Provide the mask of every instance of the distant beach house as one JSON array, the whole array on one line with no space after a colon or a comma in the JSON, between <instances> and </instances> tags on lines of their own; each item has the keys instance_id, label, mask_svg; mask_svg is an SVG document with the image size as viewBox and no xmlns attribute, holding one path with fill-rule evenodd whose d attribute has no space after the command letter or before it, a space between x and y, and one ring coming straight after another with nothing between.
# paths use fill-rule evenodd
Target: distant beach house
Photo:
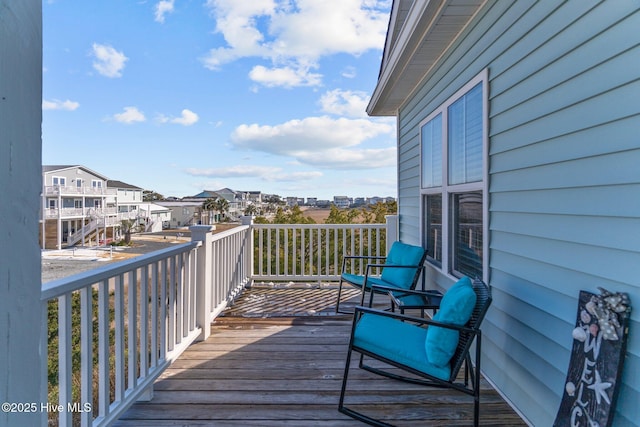
<instances>
[{"instance_id":1,"label":"distant beach house","mask_svg":"<svg viewBox=\"0 0 640 427\"><path fill-rule=\"evenodd\" d=\"M205 225L214 224L221 221L223 216L234 220L239 218L249 204L254 204L261 203L261 192L241 192L232 190L228 188L224 188L216 191L208 190L204 190L196 195L184 197L180 199L156 201L156 203L171 211L170 227L174 228L200 224ZM224 198L228 203L228 210L224 213L212 210L208 211L202 207L207 199L215 200Z\"/></svg>"},{"instance_id":2,"label":"distant beach house","mask_svg":"<svg viewBox=\"0 0 640 427\"><path fill-rule=\"evenodd\" d=\"M632 304L640 302L640 36L640 4L636 1L580 1L554 2L449 0L427 1L394 0L379 80L366 111L373 116L397 116L398 134L398 190L401 240L429 248L426 278L430 285L447 289L462 274L481 277L493 287L494 303L484 324L482 367L487 377L534 426L552 425L564 391L580 289L596 292L598 287L629 294ZM630 336L615 417L615 426L638 426L640 393L640 310L633 311ZM600 401L602 392L590 390L580 398Z\"/></svg>"},{"instance_id":3,"label":"distant beach house","mask_svg":"<svg viewBox=\"0 0 640 427\"><path fill-rule=\"evenodd\" d=\"M157 201L156 204L161 206L170 211L169 228L175 228L186 227L192 225L203 224L201 217L203 212L202 207L203 200L198 199L194 200L179 200L165 200Z\"/></svg>"},{"instance_id":4,"label":"distant beach house","mask_svg":"<svg viewBox=\"0 0 640 427\"><path fill-rule=\"evenodd\" d=\"M82 165L47 165L42 167L43 180L40 234L41 247L45 249L62 248L62 246L102 244L118 236L118 230L122 219L140 219L141 231L160 231L163 223L170 220L170 211L165 208L143 201L143 188L108 178Z\"/></svg>"}]
</instances>

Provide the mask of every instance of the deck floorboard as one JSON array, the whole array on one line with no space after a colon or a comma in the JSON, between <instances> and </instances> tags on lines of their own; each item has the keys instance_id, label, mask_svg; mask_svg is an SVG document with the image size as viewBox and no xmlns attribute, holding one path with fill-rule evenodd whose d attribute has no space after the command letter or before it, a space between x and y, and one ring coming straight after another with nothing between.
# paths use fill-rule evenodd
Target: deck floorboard
<instances>
[{"instance_id":1,"label":"deck floorboard","mask_svg":"<svg viewBox=\"0 0 640 427\"><path fill-rule=\"evenodd\" d=\"M287 311L271 307L272 312L254 317L256 307L251 307L252 313L243 317L240 301L211 326L212 334L206 341L194 344L164 372L155 384L153 400L138 403L129 409L115 425L120 427L139 426L308 426L312 427L357 426L362 424L338 412L337 407L351 322L350 316L331 316L328 308L319 308L318 312L325 310L325 315L307 316L286 316ZM354 368L350 372L348 405L398 426L448 426L471 425L473 405L470 397L454 391L422 387L381 377ZM490 385L483 380L481 396L481 424L495 426L522 426L526 425ZM303 298L325 300L328 292L307 292ZM311 307L323 307L321 302L312 302ZM248 298L251 290L242 297ZM261 298L266 297L261 289Z\"/></svg>"}]
</instances>

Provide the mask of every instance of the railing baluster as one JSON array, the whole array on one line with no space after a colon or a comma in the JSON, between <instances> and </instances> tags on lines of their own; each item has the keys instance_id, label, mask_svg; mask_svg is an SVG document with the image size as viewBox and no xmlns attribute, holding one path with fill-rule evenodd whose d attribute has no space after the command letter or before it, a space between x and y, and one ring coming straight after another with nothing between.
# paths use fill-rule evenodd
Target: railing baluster
<instances>
[{"instance_id":1,"label":"railing baluster","mask_svg":"<svg viewBox=\"0 0 640 427\"><path fill-rule=\"evenodd\" d=\"M350 243L351 247L349 253L352 255L359 255L355 250L355 240L356 234L354 230L350 230ZM359 273L363 271L362 265L363 266L362 260L359 260L357 266L358 264L358 269L357 273ZM356 263L352 263L352 274L356 273L355 268Z\"/></svg>"},{"instance_id":2,"label":"railing baluster","mask_svg":"<svg viewBox=\"0 0 640 427\"><path fill-rule=\"evenodd\" d=\"M298 228L294 227L293 229L292 227L292 262L291 260L292 268L292 275L294 276L296 275L298 270L297 255L298 254L297 241Z\"/></svg>"},{"instance_id":3,"label":"railing baluster","mask_svg":"<svg viewBox=\"0 0 640 427\"><path fill-rule=\"evenodd\" d=\"M166 258L161 261L160 280L160 332L159 336L161 340L160 345L160 355L159 353L160 360L165 360L169 348L168 330L171 328L168 325L170 316L168 313L168 291L169 287L168 282L168 259Z\"/></svg>"},{"instance_id":4,"label":"railing baluster","mask_svg":"<svg viewBox=\"0 0 640 427\"><path fill-rule=\"evenodd\" d=\"M128 280L128 326L127 330L128 334L128 377L127 390L131 390L134 389L137 383L137 355L138 351L137 322L137 270L129 271Z\"/></svg>"},{"instance_id":5,"label":"railing baluster","mask_svg":"<svg viewBox=\"0 0 640 427\"><path fill-rule=\"evenodd\" d=\"M341 248L340 241L340 231L339 229L335 229L334 236L335 234L335 244L334 263L334 267L333 274L337 275L340 274L340 246Z\"/></svg>"},{"instance_id":6,"label":"railing baluster","mask_svg":"<svg viewBox=\"0 0 640 427\"><path fill-rule=\"evenodd\" d=\"M288 275L289 273L289 233L290 229L288 228L284 228L283 231L284 243L283 241L284 255L284 267L283 274Z\"/></svg>"},{"instance_id":7,"label":"railing baluster","mask_svg":"<svg viewBox=\"0 0 640 427\"><path fill-rule=\"evenodd\" d=\"M230 239L224 239L219 242L223 249L221 253L222 259L223 273L224 271L223 279L221 283L222 287L221 286L220 299L221 301L225 298L228 287L228 284L231 276L232 266L230 262L231 254L229 249L230 243Z\"/></svg>"},{"instance_id":8,"label":"railing baluster","mask_svg":"<svg viewBox=\"0 0 640 427\"><path fill-rule=\"evenodd\" d=\"M158 262L154 262L151 266L152 271L151 272L151 321L150 319L151 328L150 339L151 337L150 348L150 367L155 368L158 363L158 327L159 323L158 316L158 288L159 284L158 271Z\"/></svg>"},{"instance_id":9,"label":"railing baluster","mask_svg":"<svg viewBox=\"0 0 640 427\"><path fill-rule=\"evenodd\" d=\"M326 276L329 275L330 265L330 236L332 229L333 228L327 228L325 232L325 251L324 258L325 256L324 269L324 274L322 275Z\"/></svg>"},{"instance_id":10,"label":"railing baluster","mask_svg":"<svg viewBox=\"0 0 640 427\"><path fill-rule=\"evenodd\" d=\"M271 266L272 261L271 260L271 251L272 253L271 246L271 233L272 229L271 228L267 230L267 243L268 241L267 248L267 275L272 275L273 273Z\"/></svg>"},{"instance_id":11,"label":"railing baluster","mask_svg":"<svg viewBox=\"0 0 640 427\"><path fill-rule=\"evenodd\" d=\"M172 351L174 349L176 342L176 324L175 320L176 312L176 257L172 256L170 259L169 280L168 288L169 296L169 301L168 344L168 351Z\"/></svg>"},{"instance_id":12,"label":"railing baluster","mask_svg":"<svg viewBox=\"0 0 640 427\"><path fill-rule=\"evenodd\" d=\"M264 275L264 241L263 237L265 230L263 229L258 229L259 233L258 256L258 261L259 267L258 269L259 275Z\"/></svg>"},{"instance_id":13,"label":"railing baluster","mask_svg":"<svg viewBox=\"0 0 640 427\"><path fill-rule=\"evenodd\" d=\"M301 228L301 275L304 276L305 274L306 268L305 270L306 262L306 244L305 246L306 238L306 230L305 228Z\"/></svg>"},{"instance_id":14,"label":"railing baluster","mask_svg":"<svg viewBox=\"0 0 640 427\"><path fill-rule=\"evenodd\" d=\"M59 376L58 380L59 388L59 404L66 408L67 402L72 402L72 315L72 294L68 293L58 297L58 344ZM64 427L72 425L71 411L60 411L59 416L59 426Z\"/></svg>"},{"instance_id":15,"label":"railing baluster","mask_svg":"<svg viewBox=\"0 0 640 427\"><path fill-rule=\"evenodd\" d=\"M176 344L178 344L182 341L183 335L183 302L184 292L183 285L184 287L183 262L183 258L182 254L178 254L176 258L177 265L176 270L176 276L177 280L176 285L176 320L175 318L176 326Z\"/></svg>"},{"instance_id":16,"label":"railing baluster","mask_svg":"<svg viewBox=\"0 0 640 427\"><path fill-rule=\"evenodd\" d=\"M224 267L221 261L220 263L213 262L214 276L213 287L214 303L214 307L220 305L221 293L220 284L223 283L224 273ZM223 250L220 241L213 241L212 244L212 253L215 260L221 260Z\"/></svg>"},{"instance_id":17,"label":"railing baluster","mask_svg":"<svg viewBox=\"0 0 640 427\"><path fill-rule=\"evenodd\" d=\"M98 412L101 416L105 416L109 414L110 394L110 348L109 331L110 327L109 304L109 279L105 279L99 283L98 290L98 371L99 378L98 383L98 397L99 399Z\"/></svg>"},{"instance_id":18,"label":"railing baluster","mask_svg":"<svg viewBox=\"0 0 640 427\"><path fill-rule=\"evenodd\" d=\"M85 287L80 290L81 326L80 346L81 350L81 366L80 368L81 374L80 405L91 404L93 400L93 311L92 303L93 297L93 287ZM81 426L90 426L93 417L91 412L87 411L81 411ZM71 408L64 408L68 410Z\"/></svg>"},{"instance_id":19,"label":"railing baluster","mask_svg":"<svg viewBox=\"0 0 640 427\"><path fill-rule=\"evenodd\" d=\"M322 255L323 249L322 233L327 229L323 230L319 228L317 230L318 237L317 252L317 275L322 275L323 263L323 259ZM326 240L326 235L325 237L325 242Z\"/></svg>"},{"instance_id":20,"label":"railing baluster","mask_svg":"<svg viewBox=\"0 0 640 427\"><path fill-rule=\"evenodd\" d=\"M139 377L142 379L147 377L148 373L148 339L149 311L148 290L149 282L148 265L141 268L139 309L140 327L140 343L139 348L140 372Z\"/></svg>"},{"instance_id":21,"label":"railing baluster","mask_svg":"<svg viewBox=\"0 0 640 427\"><path fill-rule=\"evenodd\" d=\"M314 267L314 262L313 255L314 257L313 249L314 245L313 244L313 229L309 229L309 273L313 275Z\"/></svg>"},{"instance_id":22,"label":"railing baluster","mask_svg":"<svg viewBox=\"0 0 640 427\"><path fill-rule=\"evenodd\" d=\"M197 325L196 316L197 305L196 296L197 278L196 274L197 262L197 257L195 252L190 252L186 255L190 258L189 269L188 267L187 271L190 277L190 297L189 295L190 307L189 311L190 316L189 327L186 335L191 331L195 329Z\"/></svg>"},{"instance_id":23,"label":"railing baluster","mask_svg":"<svg viewBox=\"0 0 640 427\"><path fill-rule=\"evenodd\" d=\"M115 353L116 357L115 364L115 401L123 401L126 387L125 378L125 332L124 319L125 315L124 304L124 273L116 277L114 309L115 309L114 317L115 323Z\"/></svg>"}]
</instances>

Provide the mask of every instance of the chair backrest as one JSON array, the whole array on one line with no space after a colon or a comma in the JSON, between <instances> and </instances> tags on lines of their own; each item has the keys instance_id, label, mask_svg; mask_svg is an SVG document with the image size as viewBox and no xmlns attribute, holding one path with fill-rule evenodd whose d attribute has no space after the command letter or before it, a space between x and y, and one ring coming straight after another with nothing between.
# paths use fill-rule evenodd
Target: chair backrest
<instances>
[{"instance_id":1,"label":"chair backrest","mask_svg":"<svg viewBox=\"0 0 640 427\"><path fill-rule=\"evenodd\" d=\"M426 259L427 253L423 247L411 245L397 241L392 244L386 259L385 264L392 265L412 265L416 268L392 268L382 269L381 279L403 289L414 289L417 282L424 263Z\"/></svg>"},{"instance_id":2,"label":"chair backrest","mask_svg":"<svg viewBox=\"0 0 640 427\"><path fill-rule=\"evenodd\" d=\"M492 301L491 292L490 288L481 280L476 278L472 283L477 299L471 317L465 326L474 330L478 330ZM467 332L460 332L459 337L458 344L454 353L451 359L451 374L450 381L454 381L467 355L474 340L475 335Z\"/></svg>"}]
</instances>

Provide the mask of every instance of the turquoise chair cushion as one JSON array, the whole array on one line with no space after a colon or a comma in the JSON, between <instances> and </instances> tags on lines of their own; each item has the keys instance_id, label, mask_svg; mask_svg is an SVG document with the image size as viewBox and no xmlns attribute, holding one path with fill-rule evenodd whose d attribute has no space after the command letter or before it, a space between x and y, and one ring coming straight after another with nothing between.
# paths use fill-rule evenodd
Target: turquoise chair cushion
<instances>
[{"instance_id":1,"label":"turquoise chair cushion","mask_svg":"<svg viewBox=\"0 0 640 427\"><path fill-rule=\"evenodd\" d=\"M450 365L436 366L427 360L424 343L426 338L427 329L405 322L390 317L365 313L357 323L354 333L354 345L389 360L397 362L442 380L448 380L451 374Z\"/></svg>"},{"instance_id":2,"label":"turquoise chair cushion","mask_svg":"<svg viewBox=\"0 0 640 427\"><path fill-rule=\"evenodd\" d=\"M470 279L466 276L457 281L443 296L438 312L432 319L444 323L462 326L466 324L470 318L476 303L477 296L474 290ZM458 331L435 326L428 326L425 343L425 350L429 362L436 366L448 366L458 344L459 335Z\"/></svg>"},{"instance_id":3,"label":"turquoise chair cushion","mask_svg":"<svg viewBox=\"0 0 640 427\"><path fill-rule=\"evenodd\" d=\"M393 265L415 265L417 269L425 251L422 247L410 245L397 241L393 243L387 255L386 264ZM411 286L416 270L411 268L384 268L381 275L383 281L400 288L407 289Z\"/></svg>"}]
</instances>

